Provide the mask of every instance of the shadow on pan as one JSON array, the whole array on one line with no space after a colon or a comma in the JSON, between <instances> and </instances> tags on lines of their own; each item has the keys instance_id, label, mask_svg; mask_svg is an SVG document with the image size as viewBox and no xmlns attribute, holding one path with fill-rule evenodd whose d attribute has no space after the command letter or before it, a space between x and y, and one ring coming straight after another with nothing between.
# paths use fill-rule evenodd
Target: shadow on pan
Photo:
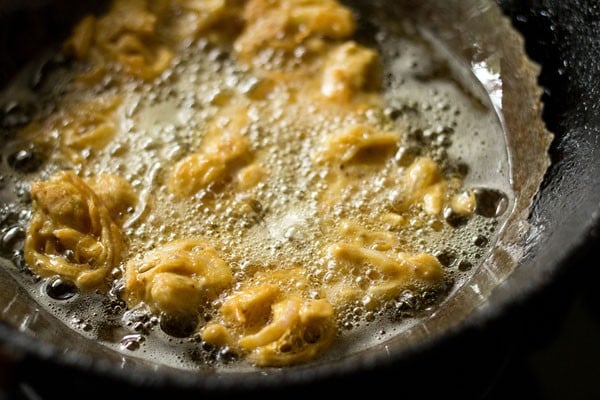
<instances>
[{"instance_id":1,"label":"shadow on pan","mask_svg":"<svg viewBox=\"0 0 600 400\"><path fill-rule=\"evenodd\" d=\"M585 301L585 311L591 313L592 325L600 325L600 302L591 289L600 276L592 267L597 264L600 223L600 91L600 7L595 0L550 1L518 0L500 0L499 4L525 38L527 54L542 66L539 83L545 89L542 99L545 106L543 116L548 128L555 136L551 149L552 163L536 199L530 219L533 226L541 227L522 264L505 283L492 293L489 303L499 306L484 309L467 328L434 345L395 363L348 375L332 376L312 382L265 390L259 394L268 397L300 398L324 392L346 395L387 391L399 395L461 395L467 398L499 398L512 394L520 387L531 398L554 398L549 390L554 387L556 398L561 394L559 381L567 379L567 373L556 378L550 372L545 379L556 379L554 386L540 379L538 387L530 381L534 373L521 364L531 362L530 354L539 354L556 340L570 314L573 301ZM36 348L36 343L25 338L14 338L9 342L19 349L6 348L1 379L7 398L33 398L74 397L90 393L137 395L194 395L183 390L176 391L166 383L154 383L149 390L143 377L133 376L119 380L109 371L102 372L103 365L90 366L80 362L56 361L52 354ZM39 49L55 41L44 32L55 32L58 38L67 36L74 20L91 8L76 1L31 1L48 12L34 13L10 12L11 2L0 2L0 26L0 38L7 38L14 34L25 41L0 41L1 62L0 77L5 82ZM588 381L576 381L571 396L596 397L600 394ZM210 397L232 397L243 395L233 387L224 392L210 393ZM0 326L0 335L15 335L15 332ZM588 366L584 360L574 359L573 363L584 368Z\"/></svg>"}]
</instances>

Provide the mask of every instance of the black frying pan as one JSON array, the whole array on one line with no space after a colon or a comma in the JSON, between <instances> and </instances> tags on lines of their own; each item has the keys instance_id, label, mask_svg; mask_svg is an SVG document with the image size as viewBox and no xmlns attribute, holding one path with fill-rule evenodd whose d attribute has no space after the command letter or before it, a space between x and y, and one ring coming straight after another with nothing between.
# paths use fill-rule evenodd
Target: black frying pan
<instances>
[{"instance_id":1,"label":"black frying pan","mask_svg":"<svg viewBox=\"0 0 600 400\"><path fill-rule=\"evenodd\" d=\"M0 340L4 345L4 385L7 395L25 399L33 392L46 399L52 396L133 394L177 396L186 394L213 397L256 394L301 398L327 391L337 397L349 395L366 390L373 395L386 391L394 396L429 395L459 395L469 398L493 398L499 377L507 363L507 355L527 351L552 336L573 296L599 275L595 270L600 222L600 39L600 4L595 0L499 0L499 4L525 38L527 54L542 66L539 82L543 87L544 120L555 137L550 150L552 162L535 202L529 219L536 232L527 237L527 254L512 275L490 295L487 306L481 308L458 329L447 333L439 340L376 364L341 365L322 373L313 373L309 370L264 384L255 377L243 382L223 378L221 382L192 381L187 376L146 374L138 370L118 369L111 364L70 353L38 342L7 325L0 324ZM37 6L38 12L24 11L9 1L0 1L0 79L7 80L40 48L67 34L74 19L90 7L80 2L38 0L27 2Z\"/></svg>"}]
</instances>

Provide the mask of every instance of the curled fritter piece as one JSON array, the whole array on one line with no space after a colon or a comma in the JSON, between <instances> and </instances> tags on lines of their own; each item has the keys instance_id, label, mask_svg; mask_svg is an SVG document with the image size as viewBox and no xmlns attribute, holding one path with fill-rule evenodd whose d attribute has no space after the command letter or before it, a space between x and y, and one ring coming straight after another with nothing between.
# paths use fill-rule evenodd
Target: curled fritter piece
<instances>
[{"instance_id":1,"label":"curled fritter piece","mask_svg":"<svg viewBox=\"0 0 600 400\"><path fill-rule=\"evenodd\" d=\"M435 216L440 214L444 208L448 208L461 217L469 217L475 209L475 197L471 191L465 191L457 192L461 185L460 180L453 178L447 179L443 175L437 163L429 157L422 156L416 158L412 164L407 167L398 184L404 189L398 192L398 196L392 201L393 207L400 211L404 211L416 206L429 215Z\"/></svg>"},{"instance_id":2,"label":"curled fritter piece","mask_svg":"<svg viewBox=\"0 0 600 400\"><path fill-rule=\"evenodd\" d=\"M150 252L142 259L132 259L126 264L124 299L131 308L141 302L145 302L156 312L160 312L175 316L187 316L197 314L204 301L212 300L231 284L232 276L229 266L219 256L216 250L200 239L180 239L162 246Z\"/></svg>"},{"instance_id":3,"label":"curled fritter piece","mask_svg":"<svg viewBox=\"0 0 600 400\"><path fill-rule=\"evenodd\" d=\"M213 146L209 146L199 153L191 154L177 163L169 176L168 187L171 192L180 196L190 196L202 189L210 187L217 190L242 167L247 164L251 154L248 140L240 134L233 134L223 138Z\"/></svg>"},{"instance_id":4,"label":"curled fritter piece","mask_svg":"<svg viewBox=\"0 0 600 400\"><path fill-rule=\"evenodd\" d=\"M154 0L151 4L151 8L164 24L163 32L176 42L180 41L197 39L201 35L212 33L226 37L237 35L242 28L243 23L242 10L245 0Z\"/></svg>"},{"instance_id":5,"label":"curled fritter piece","mask_svg":"<svg viewBox=\"0 0 600 400\"><path fill-rule=\"evenodd\" d=\"M272 305L270 322L259 331L254 334L243 336L239 341L240 347L246 351L250 351L248 358L258 365L265 366L287 365L308 360L313 358L328 346L334 335L333 314L333 308L326 299L312 300L304 300L294 297L290 297Z\"/></svg>"},{"instance_id":6,"label":"curled fritter piece","mask_svg":"<svg viewBox=\"0 0 600 400\"><path fill-rule=\"evenodd\" d=\"M381 86L381 73L378 52L360 45L353 41L348 41L335 49L328 55L323 75L321 89L322 94L327 98L334 100L348 100L356 93L362 90L378 90Z\"/></svg>"},{"instance_id":7,"label":"curled fritter piece","mask_svg":"<svg viewBox=\"0 0 600 400\"><path fill-rule=\"evenodd\" d=\"M307 299L305 291L307 283L299 268L281 271L273 271L270 275L259 273L250 284L226 298L219 312L219 319L207 325L202 332L203 341L219 346L227 345L247 356L249 360L260 366L282 366L302 362L313 358L327 348L335 335L335 320L333 307L326 299Z\"/></svg>"},{"instance_id":8,"label":"curled fritter piece","mask_svg":"<svg viewBox=\"0 0 600 400\"><path fill-rule=\"evenodd\" d=\"M33 122L20 132L20 137L40 144L45 148L52 148L58 145L58 151L53 156L61 162L78 165L84 163L90 155L105 148L114 138L116 131L115 113L122 100L120 96L106 96L69 105L41 123Z\"/></svg>"},{"instance_id":9,"label":"curled fritter piece","mask_svg":"<svg viewBox=\"0 0 600 400\"><path fill-rule=\"evenodd\" d=\"M90 185L71 171L64 171L56 174L47 182L36 182L31 185L31 193L34 209L32 219L28 227L25 244L25 259L32 270L43 276L59 275L74 282L77 286L83 289L104 288L108 273L120 263L123 246L121 231L104 202L92 189ZM111 192L111 187L106 187L103 196L112 197L117 204L121 198L118 193Z\"/></svg>"},{"instance_id":10,"label":"curled fritter piece","mask_svg":"<svg viewBox=\"0 0 600 400\"><path fill-rule=\"evenodd\" d=\"M341 242L328 247L329 256L335 261L335 273L342 277L350 274L363 277L364 287L356 288L365 290L369 294L383 300L397 296L406 288L436 288L444 282L444 271L439 261L434 256L427 254L390 253L367 248L360 245Z\"/></svg>"},{"instance_id":11,"label":"curled fritter piece","mask_svg":"<svg viewBox=\"0 0 600 400\"><path fill-rule=\"evenodd\" d=\"M316 162L330 164L343 164L375 161L380 162L385 162L387 155L397 148L401 136L395 132L379 132L368 126L359 124L351 127L339 133L327 138L321 149L316 155Z\"/></svg>"},{"instance_id":12,"label":"curled fritter piece","mask_svg":"<svg viewBox=\"0 0 600 400\"><path fill-rule=\"evenodd\" d=\"M401 190L396 191L396 195L390 198L392 207L397 211L404 212L412 208L420 209L430 216L438 216L443 211L448 210L459 217L466 218L472 215L475 209L476 201L474 194L471 190L461 190L462 183L460 179L453 177L448 178L443 175L439 165L432 158L425 156L420 156L415 159L403 172L397 181L398 186Z\"/></svg>"},{"instance_id":13,"label":"curled fritter piece","mask_svg":"<svg viewBox=\"0 0 600 400\"><path fill-rule=\"evenodd\" d=\"M149 10L148 0L116 0L107 14L97 18L91 15L84 18L75 28L72 36L65 44L65 51L77 59L89 63L93 69L84 78L90 80L101 75L107 63L114 62L119 63L127 74L146 80L153 80L170 66L173 57L173 53L168 46L160 41L156 31L157 27L157 16Z\"/></svg>"},{"instance_id":14,"label":"curled fritter piece","mask_svg":"<svg viewBox=\"0 0 600 400\"><path fill-rule=\"evenodd\" d=\"M366 248L383 251L391 249L398 246L399 242L396 236L390 232L382 231L370 231L358 223L350 220L342 220L339 224L339 231L342 237Z\"/></svg>"},{"instance_id":15,"label":"curled fritter piece","mask_svg":"<svg viewBox=\"0 0 600 400\"><path fill-rule=\"evenodd\" d=\"M132 211L138 203L138 197L129 183L124 179L116 175L108 174L101 174L86 180L89 185L102 201L109 212L114 221L121 223Z\"/></svg>"},{"instance_id":16,"label":"curled fritter piece","mask_svg":"<svg viewBox=\"0 0 600 400\"><path fill-rule=\"evenodd\" d=\"M246 23L246 27L234 45L236 52L240 58L246 61L254 60L263 50L280 51L289 54L296 48L311 41L334 40L346 38L353 34L355 29L355 22L351 10L334 0L249 0L246 6L244 15Z\"/></svg>"},{"instance_id":17,"label":"curled fritter piece","mask_svg":"<svg viewBox=\"0 0 600 400\"><path fill-rule=\"evenodd\" d=\"M429 214L439 214L442 209L446 194L446 183L442 176L438 166L432 159L425 157L420 157L411 164L406 172L405 179L407 189L406 206L417 203L421 203L425 212Z\"/></svg>"}]
</instances>

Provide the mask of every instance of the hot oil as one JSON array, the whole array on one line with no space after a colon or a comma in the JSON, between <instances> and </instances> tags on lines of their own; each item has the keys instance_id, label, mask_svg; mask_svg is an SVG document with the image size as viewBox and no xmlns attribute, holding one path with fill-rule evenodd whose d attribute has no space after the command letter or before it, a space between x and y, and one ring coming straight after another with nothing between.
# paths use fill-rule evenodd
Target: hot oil
<instances>
[{"instance_id":1,"label":"hot oil","mask_svg":"<svg viewBox=\"0 0 600 400\"><path fill-rule=\"evenodd\" d=\"M84 293L56 278L40 279L29 274L22 260L23 239L30 213L29 182L46 179L60 167L15 138L14 134L31 120L41 119L55 110L55 98L68 101L118 92L125 97L117 115L118 127L115 139L102 151L88 153L84 168L76 167L84 177L106 172L122 176L132 184L141 202L123 226L129 252L125 260L142 256L146 252L177 238L201 236L207 238L231 267L238 285L258 270L300 265L307 270L315 296L329 275L323 249L338 236L332 228L348 217L367 224L385 212L392 191L384 183L401 165L409 163L416 154L429 155L443 167L445 173L461 176L466 188L476 189L479 210L466 220L447 214L442 221L414 212L399 234L403 251L424 252L436 255L448 273L444 292L406 291L397 299L373 310L367 298L340 309L340 337L329 357L335 357L336 352L355 352L398 335L437 307L472 275L491 249L513 202L508 173L508 159L501 122L491 104L481 100L482 87L472 73L467 81L456 78L470 69L445 53L426 35L380 30L374 40L385 64L384 107L367 108L362 116L380 129L394 129L402 132L400 147L373 180L362 180L363 187L337 209L326 213L319 206L319 197L328 189L327 172L311 162L323 136L332 134L355 122L356 115L324 115L316 108L305 103L290 105L285 95L242 105L250 121L242 133L251 140L253 154L270 173L253 188L239 194L229 190L202 190L190 199L176 199L166 188L166 180L173 163L206 144L210 124L221 117L224 128L231 122L231 115L221 115L222 104L246 96L261 79L232 59L227 49L201 41L181 50L172 68L151 84L129 81L118 87L110 77L82 94L70 84L68 68L46 72L62 79L45 79L56 84L46 88L30 88L26 70L0 99L5 108L1 127L8 143L2 148L2 184L1 237L2 257L12 262L8 269L42 306L83 335L121 352L182 368L226 367L245 368L228 349L219 351L205 347L187 322L163 320L142 306L127 310L119 295L122 285L122 266L113 271L115 284L108 294ZM201 324L213 317L210 308L196 322Z\"/></svg>"}]
</instances>

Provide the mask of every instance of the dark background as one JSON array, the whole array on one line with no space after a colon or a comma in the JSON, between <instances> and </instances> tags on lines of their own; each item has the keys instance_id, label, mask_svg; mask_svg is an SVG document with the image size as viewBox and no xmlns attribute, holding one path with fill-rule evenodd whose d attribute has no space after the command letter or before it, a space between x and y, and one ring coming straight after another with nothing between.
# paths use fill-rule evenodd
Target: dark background
<instances>
[{"instance_id":1,"label":"dark background","mask_svg":"<svg viewBox=\"0 0 600 400\"><path fill-rule=\"evenodd\" d=\"M587 240L554 279L552 284L540 292L525 308L527 314L518 320L521 326L515 326L506 321L506 326L511 326L517 337L511 352L507 353L506 361L482 398L507 398L516 396L533 399L600 399L600 246L597 214ZM543 116L549 130L559 137L569 134L575 125L586 131L591 145L596 147L591 156L589 170L583 169L582 173L596 173L599 162L598 150L600 146L600 0L564 0L560 1L540 0L498 0L514 25L525 37L526 50L530 57L543 66L539 81L545 90L542 100L545 108ZM568 157L566 149L555 142L551 148L553 162L561 163ZM600 208L600 188L596 183L591 190L595 192L596 210ZM579 121L573 121L573 114L581 116Z\"/></svg>"},{"instance_id":2,"label":"dark background","mask_svg":"<svg viewBox=\"0 0 600 400\"><path fill-rule=\"evenodd\" d=\"M558 276L559 281L547 289L528 305L522 307L532 316L516 318L512 321L505 321L514 335L514 340L506 349L505 358L498 357L496 372L487 376L488 386L483 385L478 392L474 394L474 398L495 399L521 398L547 400L571 399L573 400L600 399L600 293L598 286L600 275L598 271L599 241L595 238L595 245L575 264L570 266L568 271Z\"/></svg>"}]
</instances>

